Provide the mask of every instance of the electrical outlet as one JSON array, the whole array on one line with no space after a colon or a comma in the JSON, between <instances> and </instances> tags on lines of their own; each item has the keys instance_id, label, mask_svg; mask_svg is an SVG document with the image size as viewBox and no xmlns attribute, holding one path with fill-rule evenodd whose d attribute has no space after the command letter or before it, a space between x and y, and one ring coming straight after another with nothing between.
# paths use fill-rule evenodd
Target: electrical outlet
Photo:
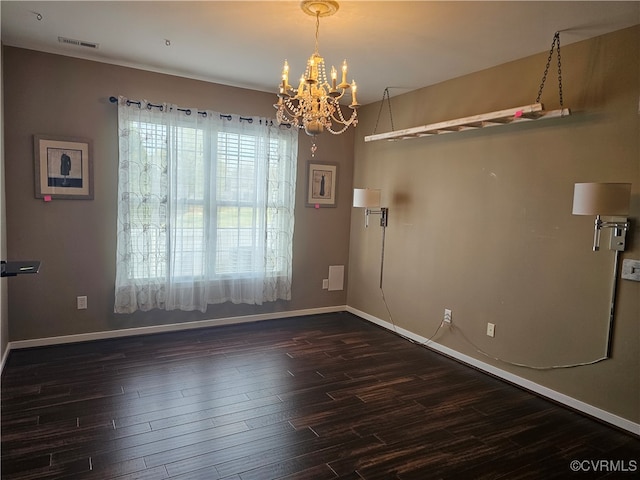
<instances>
[{"instance_id":1,"label":"electrical outlet","mask_svg":"<svg viewBox=\"0 0 640 480\"><path fill-rule=\"evenodd\" d=\"M77 299L77 308L78 310L83 309L87 309L87 296L78 296Z\"/></svg>"},{"instance_id":2,"label":"electrical outlet","mask_svg":"<svg viewBox=\"0 0 640 480\"><path fill-rule=\"evenodd\" d=\"M444 311L444 315L443 319L444 323L452 324L452 310L448 309L445 309Z\"/></svg>"},{"instance_id":3,"label":"electrical outlet","mask_svg":"<svg viewBox=\"0 0 640 480\"><path fill-rule=\"evenodd\" d=\"M487 328L486 332L487 336L494 337L495 335L495 324L491 323L487 323Z\"/></svg>"}]
</instances>

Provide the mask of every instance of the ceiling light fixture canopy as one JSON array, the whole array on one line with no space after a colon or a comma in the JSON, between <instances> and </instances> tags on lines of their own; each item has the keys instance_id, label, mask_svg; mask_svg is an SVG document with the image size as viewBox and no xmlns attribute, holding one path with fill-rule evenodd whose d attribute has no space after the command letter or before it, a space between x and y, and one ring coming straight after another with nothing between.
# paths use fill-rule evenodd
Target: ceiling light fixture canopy
<instances>
[{"instance_id":1,"label":"ceiling light fixture canopy","mask_svg":"<svg viewBox=\"0 0 640 480\"><path fill-rule=\"evenodd\" d=\"M319 18L332 15L339 9L338 2L329 0L306 0L301 2L301 9L306 13L316 17L315 51L308 59L305 71L300 78L298 88L293 88L289 83L289 65L285 59L277 102L274 106L277 110L276 119L281 124L290 124L299 128L303 128L308 135L314 136L326 130L333 134L342 134L349 126L357 124L357 102L356 93L357 87L355 81L347 82L347 63L345 59L342 65L342 72L341 81L338 85L338 72L332 65L329 82L326 72L324 60L318 52ZM339 102L349 89L351 93L351 113L346 119ZM311 152L315 153L315 142Z\"/></svg>"}]
</instances>

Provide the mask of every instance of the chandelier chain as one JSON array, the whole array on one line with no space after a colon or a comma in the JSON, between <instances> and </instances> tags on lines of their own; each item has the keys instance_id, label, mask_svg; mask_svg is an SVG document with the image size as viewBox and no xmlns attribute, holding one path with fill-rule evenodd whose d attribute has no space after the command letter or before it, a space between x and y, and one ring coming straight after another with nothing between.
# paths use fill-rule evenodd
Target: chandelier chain
<instances>
[{"instance_id":1,"label":"chandelier chain","mask_svg":"<svg viewBox=\"0 0 640 480\"><path fill-rule=\"evenodd\" d=\"M316 21L315 42L315 54L319 56L319 46L318 48L319 42L319 35L320 13L318 10L316 13Z\"/></svg>"},{"instance_id":2,"label":"chandelier chain","mask_svg":"<svg viewBox=\"0 0 640 480\"><path fill-rule=\"evenodd\" d=\"M542 92L544 88L547 76L553 55L553 51L557 43L557 57L559 96L560 106L562 110L563 106L563 97L562 82L561 61L560 32L555 32L546 65L535 103L539 103L541 98Z\"/></svg>"}]
</instances>

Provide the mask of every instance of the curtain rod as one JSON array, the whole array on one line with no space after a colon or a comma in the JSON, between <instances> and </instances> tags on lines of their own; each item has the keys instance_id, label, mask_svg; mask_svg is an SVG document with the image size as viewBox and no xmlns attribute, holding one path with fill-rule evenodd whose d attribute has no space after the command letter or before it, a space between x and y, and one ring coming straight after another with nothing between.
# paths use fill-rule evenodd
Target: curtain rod
<instances>
[{"instance_id":1,"label":"curtain rod","mask_svg":"<svg viewBox=\"0 0 640 480\"><path fill-rule=\"evenodd\" d=\"M165 106L162 104L153 104L149 102L147 104L147 108L159 108L162 112ZM127 99L126 101L127 107L133 104L136 105L141 106L141 101L136 101ZM249 123L253 123L253 118L247 117L239 117L240 121L246 121ZM187 109L177 108L178 111L185 112L186 115L191 115L192 112L191 109ZM118 103L118 98L114 96L110 96L108 100L112 103ZM220 118L224 118L228 120L232 120L232 115L220 114ZM206 111L198 111L197 113L204 117L208 116Z\"/></svg>"}]
</instances>

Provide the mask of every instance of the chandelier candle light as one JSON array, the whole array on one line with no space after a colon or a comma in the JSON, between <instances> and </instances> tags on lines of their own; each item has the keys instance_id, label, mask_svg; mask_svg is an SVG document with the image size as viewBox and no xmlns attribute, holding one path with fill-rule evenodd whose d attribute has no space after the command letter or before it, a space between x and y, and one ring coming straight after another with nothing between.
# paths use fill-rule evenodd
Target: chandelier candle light
<instances>
[{"instance_id":1,"label":"chandelier candle light","mask_svg":"<svg viewBox=\"0 0 640 480\"><path fill-rule=\"evenodd\" d=\"M332 15L339 9L338 1L306 0L301 2L301 7L304 12L316 17L315 51L308 59L304 74L300 78L298 88L293 88L289 83L289 65L285 59L277 102L274 106L277 111L276 118L279 124L289 124L304 129L307 134L315 138L311 148L312 157L316 150L315 136L325 130L337 135L343 133L349 126L357 124L357 113L356 82L347 82L347 73L348 69L346 59L342 65L341 83L337 83L338 73L335 67L331 68L331 84L327 78L324 60L318 53L319 18ZM348 119L344 117L340 101L348 90L352 91L349 107L352 111Z\"/></svg>"}]
</instances>

